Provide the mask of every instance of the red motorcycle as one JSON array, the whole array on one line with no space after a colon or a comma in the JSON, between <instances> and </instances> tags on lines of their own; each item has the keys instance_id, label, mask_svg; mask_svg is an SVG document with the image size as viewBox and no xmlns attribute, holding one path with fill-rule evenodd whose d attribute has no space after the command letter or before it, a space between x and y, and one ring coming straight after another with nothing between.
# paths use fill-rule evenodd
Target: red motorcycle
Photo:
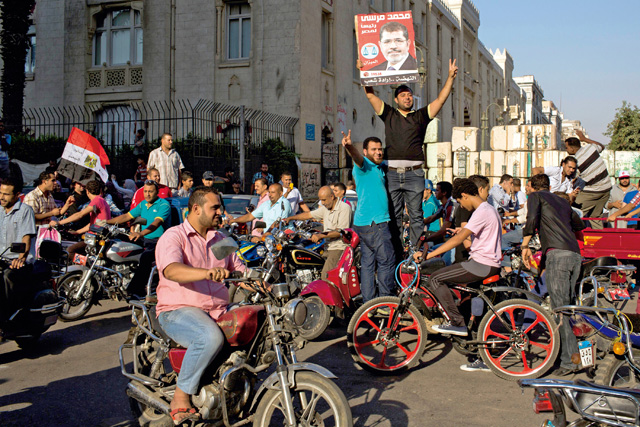
<instances>
[{"instance_id":1,"label":"red motorcycle","mask_svg":"<svg viewBox=\"0 0 640 427\"><path fill-rule=\"evenodd\" d=\"M357 248L360 241L359 236L351 229L343 229L341 233L343 241L348 244L343 253L336 267L328 272L327 280L322 279L311 282L301 291L301 295L304 299L308 312L307 319L300 329L301 336L308 340L312 340L318 337L325 331L331 320L332 316L336 316L340 318L345 318L347 314L355 312L361 301L359 275L360 252Z\"/></svg>"}]
</instances>

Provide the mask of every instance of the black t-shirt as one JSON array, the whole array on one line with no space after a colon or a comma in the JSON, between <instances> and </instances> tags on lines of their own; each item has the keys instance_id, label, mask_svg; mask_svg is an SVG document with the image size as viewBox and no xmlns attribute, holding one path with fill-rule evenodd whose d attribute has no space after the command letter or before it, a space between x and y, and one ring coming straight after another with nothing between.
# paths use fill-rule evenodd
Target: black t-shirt
<instances>
[{"instance_id":1,"label":"black t-shirt","mask_svg":"<svg viewBox=\"0 0 640 427\"><path fill-rule=\"evenodd\" d=\"M471 217L472 213L461 206L457 205L454 214L454 222L452 226L454 228L461 227L461 223L467 223ZM469 259L469 251L465 247L463 243L456 247L455 258L454 262L459 263L465 261Z\"/></svg>"},{"instance_id":2,"label":"black t-shirt","mask_svg":"<svg viewBox=\"0 0 640 427\"><path fill-rule=\"evenodd\" d=\"M424 107L416 111L411 112L405 117L396 109L384 103L383 113L379 116L385 124L385 159L390 160L409 160L424 161L423 148L423 144L426 131L428 125L431 120L428 113L428 107Z\"/></svg>"}]
</instances>

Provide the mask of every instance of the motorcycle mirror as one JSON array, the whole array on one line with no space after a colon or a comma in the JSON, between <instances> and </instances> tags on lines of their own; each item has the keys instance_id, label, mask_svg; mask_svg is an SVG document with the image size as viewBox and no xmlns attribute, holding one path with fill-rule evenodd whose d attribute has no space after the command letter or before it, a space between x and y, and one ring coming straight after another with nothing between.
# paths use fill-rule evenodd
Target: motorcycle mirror
<instances>
[{"instance_id":1,"label":"motorcycle mirror","mask_svg":"<svg viewBox=\"0 0 640 427\"><path fill-rule=\"evenodd\" d=\"M263 221L257 221L255 224L254 228L266 228L266 223Z\"/></svg>"},{"instance_id":2,"label":"motorcycle mirror","mask_svg":"<svg viewBox=\"0 0 640 427\"><path fill-rule=\"evenodd\" d=\"M219 260L223 260L228 256L234 253L239 247L236 241L231 237L225 237L225 238L215 243L211 246L211 250L215 258Z\"/></svg>"},{"instance_id":3,"label":"motorcycle mirror","mask_svg":"<svg viewBox=\"0 0 640 427\"><path fill-rule=\"evenodd\" d=\"M146 219L141 217L138 217L133 220L132 225L145 225L147 224L147 220Z\"/></svg>"},{"instance_id":4,"label":"motorcycle mirror","mask_svg":"<svg viewBox=\"0 0 640 427\"><path fill-rule=\"evenodd\" d=\"M12 243L11 245L10 252L13 253L25 253L26 249L26 244L24 243Z\"/></svg>"}]
</instances>

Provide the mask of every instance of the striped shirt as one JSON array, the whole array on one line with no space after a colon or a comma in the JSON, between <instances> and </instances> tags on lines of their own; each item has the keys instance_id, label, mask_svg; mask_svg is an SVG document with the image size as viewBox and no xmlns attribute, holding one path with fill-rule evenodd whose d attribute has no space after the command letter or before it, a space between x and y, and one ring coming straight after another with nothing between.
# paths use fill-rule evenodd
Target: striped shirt
<instances>
[{"instance_id":1,"label":"striped shirt","mask_svg":"<svg viewBox=\"0 0 640 427\"><path fill-rule=\"evenodd\" d=\"M611 184L606 166L599 154L604 148L597 144L587 144L579 149L575 155L578 162L578 169L580 173L580 177L585 183L584 192L605 192L611 190Z\"/></svg>"}]
</instances>

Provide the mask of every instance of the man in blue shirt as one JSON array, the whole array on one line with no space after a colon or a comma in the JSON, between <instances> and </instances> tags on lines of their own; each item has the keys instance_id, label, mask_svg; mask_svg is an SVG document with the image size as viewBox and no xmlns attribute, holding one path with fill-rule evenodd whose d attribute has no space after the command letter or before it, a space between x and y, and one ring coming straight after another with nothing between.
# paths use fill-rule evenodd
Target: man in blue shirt
<instances>
[{"instance_id":1,"label":"man in blue shirt","mask_svg":"<svg viewBox=\"0 0 640 427\"><path fill-rule=\"evenodd\" d=\"M143 188L144 200L129 212L107 221L108 224L120 224L139 217L143 218L147 220L146 224L142 225L140 232L131 232L129 236L132 241L143 239L145 251L142 253L139 264L132 279L127 288L130 294L142 296L155 259L155 249L157 242L160 237L171 225L171 207L167 200L159 198L159 187L157 182L152 180L147 180Z\"/></svg>"},{"instance_id":2,"label":"man in blue shirt","mask_svg":"<svg viewBox=\"0 0 640 427\"><path fill-rule=\"evenodd\" d=\"M386 187L385 174L381 167L383 156L382 142L377 137L369 137L364 140L362 154L352 145L350 129L348 135L343 134L342 144L354 161L353 176L356 182L356 190L358 197L358 204L353 218L354 230L360 237L362 253L361 262L361 291L364 303L378 296L393 296L395 257L389 225L390 220L389 203ZM376 265L379 288L377 290L375 278Z\"/></svg>"},{"instance_id":3,"label":"man in blue shirt","mask_svg":"<svg viewBox=\"0 0 640 427\"><path fill-rule=\"evenodd\" d=\"M283 195L283 189L282 185L278 183L274 183L269 186L268 195L269 193L269 202L262 203L252 212L236 218L229 216L229 221L237 223L246 223L257 219L261 219L265 222L267 232L277 220L286 218L292 215L291 204ZM256 242L260 240L260 236L253 236L251 241Z\"/></svg>"},{"instance_id":4,"label":"man in blue shirt","mask_svg":"<svg viewBox=\"0 0 640 427\"><path fill-rule=\"evenodd\" d=\"M441 205L439 201L433 193L433 184L431 180L425 178L425 189L423 195L422 207L423 213L423 217L427 218L436 213ZM440 224L438 221L434 221L429 223L426 230L430 233L436 233L440 228Z\"/></svg>"}]
</instances>

